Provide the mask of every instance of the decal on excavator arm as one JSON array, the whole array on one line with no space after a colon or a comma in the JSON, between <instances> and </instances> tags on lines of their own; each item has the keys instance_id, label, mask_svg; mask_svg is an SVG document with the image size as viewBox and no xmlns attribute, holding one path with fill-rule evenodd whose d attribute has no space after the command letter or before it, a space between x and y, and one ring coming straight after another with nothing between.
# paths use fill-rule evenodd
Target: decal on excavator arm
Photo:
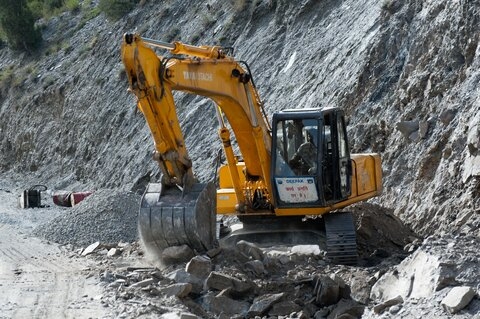
<instances>
[{"instance_id":1,"label":"decal on excavator arm","mask_svg":"<svg viewBox=\"0 0 480 319\"><path fill-rule=\"evenodd\" d=\"M197 72L193 72L183 71L183 75L185 80L190 80L194 81L198 80L203 81L207 81L211 82L213 81L213 77L212 73Z\"/></svg>"},{"instance_id":2,"label":"decal on excavator arm","mask_svg":"<svg viewBox=\"0 0 480 319\"><path fill-rule=\"evenodd\" d=\"M318 195L316 186L315 181L313 177L306 177L298 178L300 177L290 178L275 178L275 180L280 199L284 202L289 203L295 203L314 202L318 201Z\"/></svg>"}]
</instances>

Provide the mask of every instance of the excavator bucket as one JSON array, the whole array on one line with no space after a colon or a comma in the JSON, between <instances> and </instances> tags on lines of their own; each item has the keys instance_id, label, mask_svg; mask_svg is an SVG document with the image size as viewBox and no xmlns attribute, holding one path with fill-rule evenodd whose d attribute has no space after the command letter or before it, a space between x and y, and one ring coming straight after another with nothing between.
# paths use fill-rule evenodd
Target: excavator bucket
<instances>
[{"instance_id":1,"label":"excavator bucket","mask_svg":"<svg viewBox=\"0 0 480 319\"><path fill-rule=\"evenodd\" d=\"M167 247L178 246L186 244L198 253L204 252L216 246L216 190L213 183L195 183L188 192L184 192L174 187L167 187L157 183L149 184L141 202L138 226L140 238L148 251L159 254Z\"/></svg>"}]
</instances>

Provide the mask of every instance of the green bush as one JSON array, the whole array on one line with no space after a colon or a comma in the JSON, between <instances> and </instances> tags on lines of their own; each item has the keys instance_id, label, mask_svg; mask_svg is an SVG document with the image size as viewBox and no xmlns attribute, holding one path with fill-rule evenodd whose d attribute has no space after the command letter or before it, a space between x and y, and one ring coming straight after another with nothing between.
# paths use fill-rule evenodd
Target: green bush
<instances>
[{"instance_id":1,"label":"green bush","mask_svg":"<svg viewBox=\"0 0 480 319\"><path fill-rule=\"evenodd\" d=\"M48 10L52 10L63 7L64 1L64 0L44 0L45 5Z\"/></svg>"},{"instance_id":2,"label":"green bush","mask_svg":"<svg viewBox=\"0 0 480 319\"><path fill-rule=\"evenodd\" d=\"M35 22L34 17L31 11L27 6L26 0L18 0L14 1L10 0L0 0L0 24L5 35L8 43L11 48L17 50L31 51L31 50L36 48L40 45L42 40L40 31L35 27L34 22Z\"/></svg>"},{"instance_id":3,"label":"green bush","mask_svg":"<svg viewBox=\"0 0 480 319\"><path fill-rule=\"evenodd\" d=\"M34 16L34 19L37 20L41 18L49 18L57 15L65 11L74 11L80 8L79 0L27 0L27 5L30 10Z\"/></svg>"},{"instance_id":4,"label":"green bush","mask_svg":"<svg viewBox=\"0 0 480 319\"><path fill-rule=\"evenodd\" d=\"M80 7L79 1L77 0L66 0L64 5L65 5L66 8L71 11L78 10Z\"/></svg>"},{"instance_id":5,"label":"green bush","mask_svg":"<svg viewBox=\"0 0 480 319\"><path fill-rule=\"evenodd\" d=\"M37 20L43 17L44 11L44 5L43 1L39 0L29 0L28 2L27 0L27 5L31 12L34 17L35 20Z\"/></svg>"},{"instance_id":6,"label":"green bush","mask_svg":"<svg viewBox=\"0 0 480 319\"><path fill-rule=\"evenodd\" d=\"M133 0L99 0L99 9L110 19L115 20L119 19L129 12L134 8L137 1Z\"/></svg>"}]
</instances>

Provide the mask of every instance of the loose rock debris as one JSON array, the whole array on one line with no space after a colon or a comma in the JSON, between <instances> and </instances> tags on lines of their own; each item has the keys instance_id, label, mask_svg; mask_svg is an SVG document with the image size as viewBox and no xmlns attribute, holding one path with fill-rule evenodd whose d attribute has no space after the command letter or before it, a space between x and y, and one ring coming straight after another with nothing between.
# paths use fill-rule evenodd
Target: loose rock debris
<instances>
[{"instance_id":1,"label":"loose rock debris","mask_svg":"<svg viewBox=\"0 0 480 319\"><path fill-rule=\"evenodd\" d=\"M138 239L137 230L137 219L140 200L141 196L130 192L125 192L107 189L97 191L83 200L74 207L65 210L55 218L35 229L34 234L38 236L57 243L64 244L68 244L78 247L86 246L98 241L103 244L115 244L121 241L126 242L132 242Z\"/></svg>"},{"instance_id":2,"label":"loose rock debris","mask_svg":"<svg viewBox=\"0 0 480 319\"><path fill-rule=\"evenodd\" d=\"M385 258L383 265L368 267L356 267L328 264L322 256L310 254L311 259L306 262L303 256L292 253L292 249L282 253L290 260L284 265L278 252L267 260L271 267L266 266L267 259L260 261L269 272L259 275L244 266L242 254L224 249L213 258L203 255L193 257L189 262L168 266L162 269L154 267L136 267L116 268L115 264L122 256L110 258L105 271L100 275L107 290L102 300L118 312L118 317L131 318L138 314L139 308L148 308L149 314L163 315L170 314L182 319L182 314L199 318L359 318L415 318L416 313L431 312L426 318L450 318L455 315L459 318L470 318L480 310L480 302L475 291L478 287L478 266L474 255L462 257L463 264L451 268L442 252L444 242L428 237L414 253L397 265L393 257ZM388 278L412 277L413 270L407 271L413 261L426 254L437 257L442 262L429 264L432 274L437 273L437 282L420 294L416 290L425 288L423 284L415 285L408 295L402 295L402 285ZM457 245L470 244L474 238L453 238ZM368 278L360 289L355 278ZM141 258L139 245L131 256ZM129 302L118 309L118 299ZM362 292L369 294L369 298L361 300ZM267 255L268 249L256 247ZM104 255L92 255L101 260ZM389 291L381 296L378 291ZM255 243L249 243L249 247L254 247Z\"/></svg>"},{"instance_id":3,"label":"loose rock debris","mask_svg":"<svg viewBox=\"0 0 480 319\"><path fill-rule=\"evenodd\" d=\"M293 314L298 317L309 318L314 316L316 312L325 307L335 308L335 304L343 299L350 300L348 307L343 304L341 313L348 313L353 307L356 314L363 306L353 300L350 296L348 286L338 277L318 276L313 272L307 276L274 279L270 278L260 279L251 272L245 272L237 268L240 264L232 264L228 267L221 267L224 254L230 254L230 251L223 251L212 259L204 255L194 257L186 264L171 266L164 269L150 268L138 268L114 269L103 272L101 276L108 289L113 289L116 297L129 300L156 304L157 314L165 313L172 310L164 306L173 302L178 308L177 313L184 311L201 318L214 318L218 316L225 318L237 318L265 316L271 312L277 316L288 316ZM112 308L116 302L110 297L105 297L105 302L112 302Z\"/></svg>"},{"instance_id":4,"label":"loose rock debris","mask_svg":"<svg viewBox=\"0 0 480 319\"><path fill-rule=\"evenodd\" d=\"M356 219L360 257L359 266L354 267L331 264L320 245L280 245L266 246L243 240L232 246L214 248L203 255L195 255L191 250L187 257L181 247L174 247L168 250L169 263L151 263L145 258L143 248L137 240L136 221L140 195L105 190L96 192L73 208L69 209L35 231L48 239L72 246L80 256L98 261L98 269L89 270L90 275L98 276L106 291L100 298L103 305L111 309L117 318L157 317L188 318L340 318L414 318L416 312L431 308L428 303L436 303L432 318L448 318L453 314L459 318L466 318L480 308L480 303L476 294L478 284L475 249L478 239L460 235L446 239L428 238L422 241L387 210L379 206L365 203L353 206L351 210ZM461 302L452 303L447 295L456 285L472 289ZM404 290L406 286L414 275L413 288ZM433 284L426 291L422 278ZM468 251L465 256L459 251ZM465 247L457 251L455 247Z\"/></svg>"}]
</instances>

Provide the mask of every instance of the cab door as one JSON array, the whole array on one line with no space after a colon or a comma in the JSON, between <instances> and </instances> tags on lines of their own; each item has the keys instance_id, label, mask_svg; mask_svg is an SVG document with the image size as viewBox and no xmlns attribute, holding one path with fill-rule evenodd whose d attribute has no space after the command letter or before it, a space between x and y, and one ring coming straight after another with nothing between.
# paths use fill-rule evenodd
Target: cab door
<instances>
[{"instance_id":1,"label":"cab door","mask_svg":"<svg viewBox=\"0 0 480 319\"><path fill-rule=\"evenodd\" d=\"M327 203L334 203L345 199L349 197L351 192L351 179L352 169L345 123L343 113L340 109L331 109L324 112L322 137L324 142L323 150L321 158L322 163L323 195Z\"/></svg>"},{"instance_id":2,"label":"cab door","mask_svg":"<svg viewBox=\"0 0 480 319\"><path fill-rule=\"evenodd\" d=\"M338 194L340 199L344 199L350 196L351 192L351 184L352 166L351 162L345 123L344 118L342 112L337 111L336 120L336 125L338 144L338 158L339 190Z\"/></svg>"}]
</instances>

